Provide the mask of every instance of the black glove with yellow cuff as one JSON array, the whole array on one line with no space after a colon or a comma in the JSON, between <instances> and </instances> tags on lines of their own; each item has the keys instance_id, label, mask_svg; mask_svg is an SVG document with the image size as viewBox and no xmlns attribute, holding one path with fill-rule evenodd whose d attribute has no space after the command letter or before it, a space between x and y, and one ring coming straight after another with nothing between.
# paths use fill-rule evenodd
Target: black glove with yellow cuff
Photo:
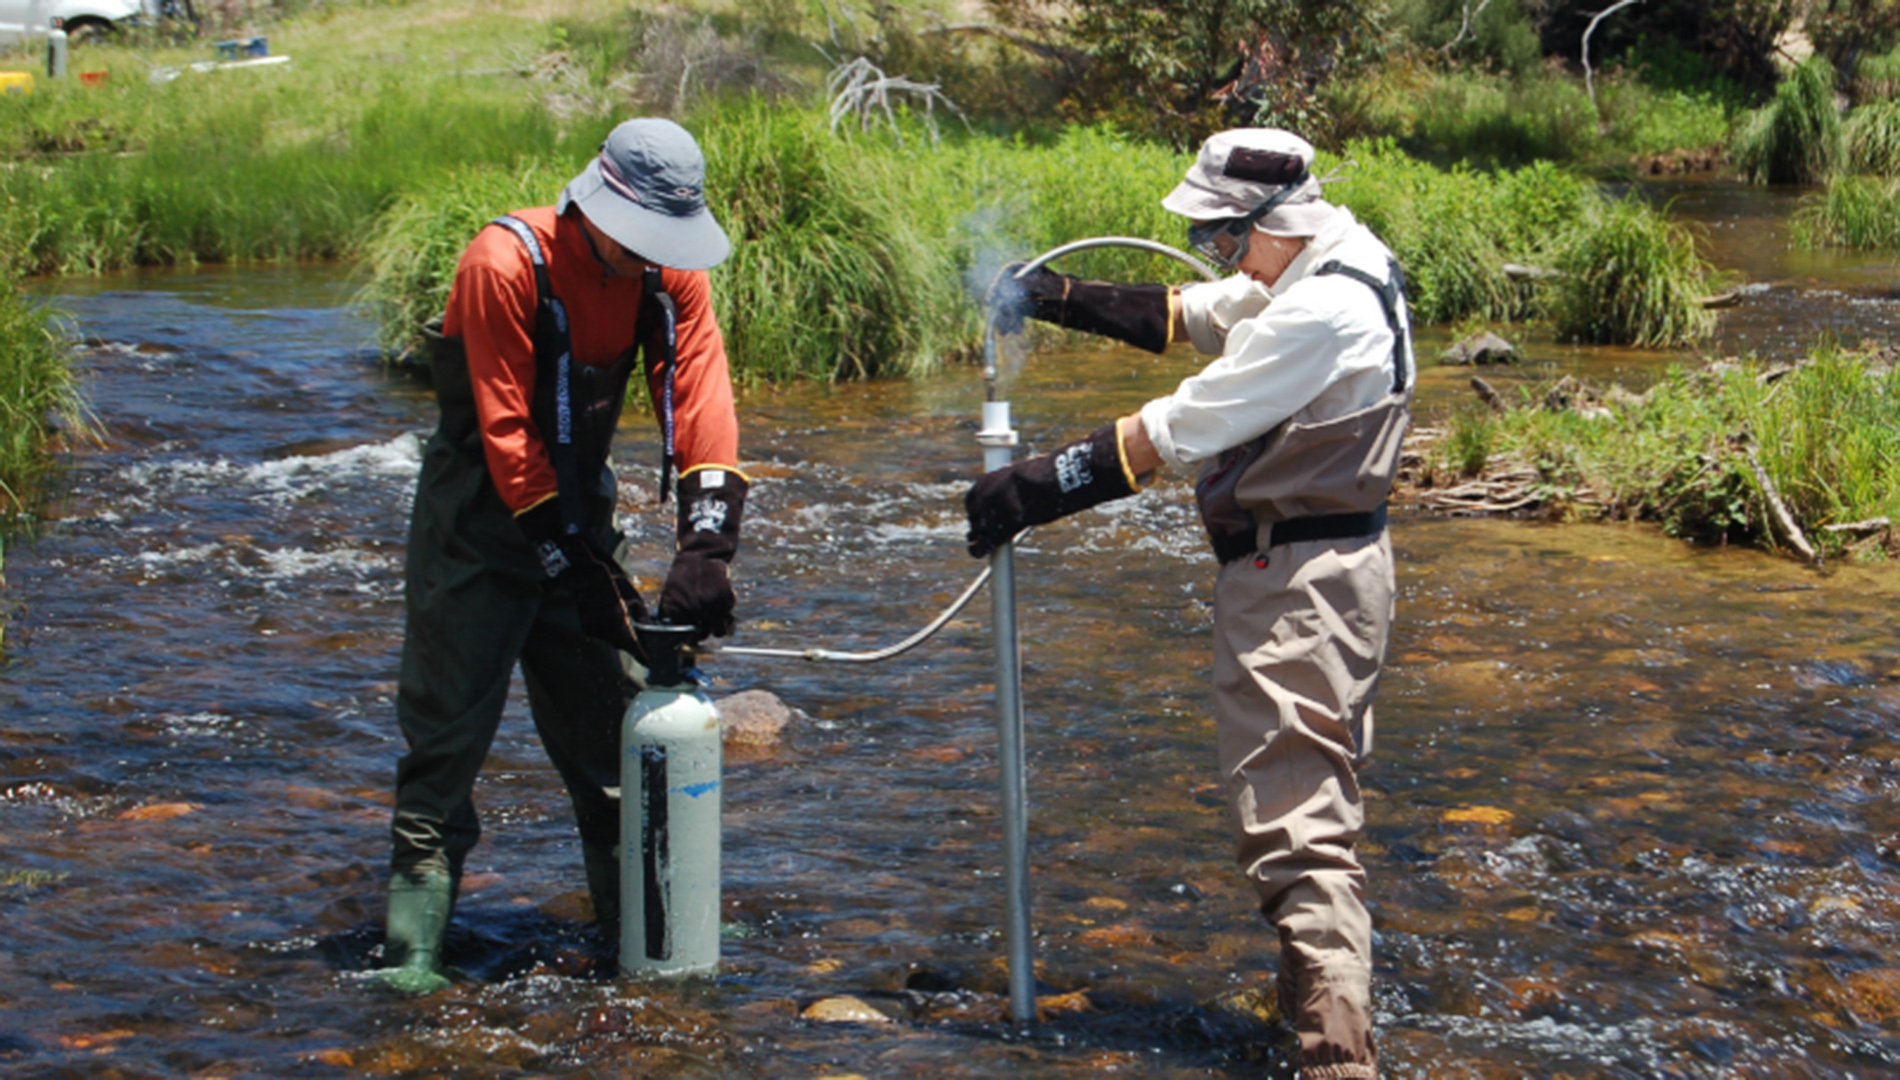
<instances>
[{"instance_id":1,"label":"black glove with yellow cuff","mask_svg":"<svg viewBox=\"0 0 1900 1080\"><path fill-rule=\"evenodd\" d=\"M1136 492L1139 488L1125 461L1116 423L1110 422L1079 441L1054 452L1023 460L984 475L969 489L964 499L969 521L968 545L971 555L980 558L1013 539L1021 531Z\"/></svg>"},{"instance_id":2,"label":"black glove with yellow cuff","mask_svg":"<svg viewBox=\"0 0 1900 1080\"><path fill-rule=\"evenodd\" d=\"M1026 263L1016 261L1004 267L991 287L988 300L996 332L1007 334L1018 332L1025 317L1116 339L1154 353L1164 352L1171 339L1172 303L1169 285L1128 285L1086 280L1040 268L1016 276Z\"/></svg>"},{"instance_id":3,"label":"black glove with yellow cuff","mask_svg":"<svg viewBox=\"0 0 1900 1080\"><path fill-rule=\"evenodd\" d=\"M736 602L728 567L736 552L748 481L737 469L719 466L703 466L692 469L679 478L676 489L679 510L677 551L662 592L658 611L663 622L696 627L701 636L725 636L733 631Z\"/></svg>"},{"instance_id":4,"label":"black glove with yellow cuff","mask_svg":"<svg viewBox=\"0 0 1900 1080\"><path fill-rule=\"evenodd\" d=\"M610 551L605 550L582 533L564 531L558 498L550 498L515 516L548 577L573 596L582 632L603 640L645 662L645 655L633 631L633 623L647 621L647 606Z\"/></svg>"}]
</instances>

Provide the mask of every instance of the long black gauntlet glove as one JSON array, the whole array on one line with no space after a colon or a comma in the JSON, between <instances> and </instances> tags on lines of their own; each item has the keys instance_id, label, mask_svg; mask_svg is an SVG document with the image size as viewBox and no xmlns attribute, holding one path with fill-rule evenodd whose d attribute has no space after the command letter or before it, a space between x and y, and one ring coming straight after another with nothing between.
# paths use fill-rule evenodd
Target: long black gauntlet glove
<instances>
[{"instance_id":1,"label":"long black gauntlet glove","mask_svg":"<svg viewBox=\"0 0 1900 1080\"><path fill-rule=\"evenodd\" d=\"M573 596L582 632L616 646L645 664L645 655L633 631L633 624L647 620L646 604L613 556L581 533L563 533L558 499L549 499L516 517L548 576Z\"/></svg>"},{"instance_id":2,"label":"long black gauntlet glove","mask_svg":"<svg viewBox=\"0 0 1900 1080\"><path fill-rule=\"evenodd\" d=\"M724 636L734 629L735 598L728 567L736 552L748 480L734 468L708 467L695 469L680 477L676 487L679 510L678 549L662 592L659 608L662 621L695 627L701 635Z\"/></svg>"},{"instance_id":3,"label":"long black gauntlet glove","mask_svg":"<svg viewBox=\"0 0 1900 1080\"><path fill-rule=\"evenodd\" d=\"M1168 285L1127 285L1079 279L1040 267L1019 278L1015 275L1026 264L1017 262L1005 266L992 286L989 299L997 332L1007 334L1019 332L1024 316L1113 338L1157 354L1165 351L1170 338L1171 318Z\"/></svg>"},{"instance_id":4,"label":"long black gauntlet glove","mask_svg":"<svg viewBox=\"0 0 1900 1080\"><path fill-rule=\"evenodd\" d=\"M968 543L970 553L981 559L1025 528L1043 524L1107 501L1133 494L1137 490L1130 480L1121 452L1116 423L1111 422L1079 441L1054 452L1015 463L982 476L968 491L964 499L969 520Z\"/></svg>"}]
</instances>

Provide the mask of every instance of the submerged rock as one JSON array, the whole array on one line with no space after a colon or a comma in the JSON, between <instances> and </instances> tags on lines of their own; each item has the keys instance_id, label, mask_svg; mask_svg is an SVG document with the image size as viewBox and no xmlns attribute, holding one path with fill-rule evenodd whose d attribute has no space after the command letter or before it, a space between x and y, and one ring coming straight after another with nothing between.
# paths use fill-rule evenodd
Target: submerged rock
<instances>
[{"instance_id":1,"label":"submerged rock","mask_svg":"<svg viewBox=\"0 0 1900 1080\"><path fill-rule=\"evenodd\" d=\"M802 1011L801 1018L812 1021L830 1023L864 1023L881 1024L893 1022L892 1018L857 997L846 995L820 999Z\"/></svg>"},{"instance_id":2,"label":"submerged rock","mask_svg":"<svg viewBox=\"0 0 1900 1080\"><path fill-rule=\"evenodd\" d=\"M796 722L810 719L805 713L789 706L781 699L768 691L754 689L731 695L715 702L721 720L723 744L729 749L737 747L751 749L777 747L787 736L787 729Z\"/></svg>"},{"instance_id":3,"label":"submerged rock","mask_svg":"<svg viewBox=\"0 0 1900 1080\"><path fill-rule=\"evenodd\" d=\"M1486 331L1472 336L1451 346L1442 356L1444 363L1458 365L1482 365L1514 363L1517 359L1517 351L1514 345L1497 334Z\"/></svg>"}]
</instances>

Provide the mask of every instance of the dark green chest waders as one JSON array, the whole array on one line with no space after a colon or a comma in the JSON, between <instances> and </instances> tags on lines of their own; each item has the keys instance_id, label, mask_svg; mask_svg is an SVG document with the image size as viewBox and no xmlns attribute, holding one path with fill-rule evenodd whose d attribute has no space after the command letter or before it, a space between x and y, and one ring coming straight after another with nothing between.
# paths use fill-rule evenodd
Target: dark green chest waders
<instances>
[{"instance_id":1,"label":"dark green chest waders","mask_svg":"<svg viewBox=\"0 0 1900 1080\"><path fill-rule=\"evenodd\" d=\"M409 752L398 762L391 865L401 881L454 880L481 832L471 793L506 704L513 668L520 662L535 727L573 802L592 890L603 908L617 898L611 854L619 835L619 807L608 791L618 787L619 726L632 691L616 649L581 632L575 606L559 584L552 583L489 473L463 342L442 336L440 320L425 328L441 422L424 449L405 570L406 629L396 706ZM607 457L633 363L633 348L609 366L597 367L574 360L566 309L551 290L545 252L531 227L505 216L495 223L515 233L531 256L537 292L533 338L536 374L530 416L545 440L555 472L564 529L589 533L606 550L616 549L615 484ZM674 306L655 269L647 272L635 336L656 379L665 442L662 493L673 462Z\"/></svg>"}]
</instances>

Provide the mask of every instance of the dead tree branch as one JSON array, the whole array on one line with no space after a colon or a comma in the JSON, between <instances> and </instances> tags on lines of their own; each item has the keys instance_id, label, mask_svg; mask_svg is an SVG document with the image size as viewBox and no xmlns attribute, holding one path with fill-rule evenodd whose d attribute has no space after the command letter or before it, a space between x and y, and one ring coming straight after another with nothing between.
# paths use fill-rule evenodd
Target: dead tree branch
<instances>
[{"instance_id":1,"label":"dead tree branch","mask_svg":"<svg viewBox=\"0 0 1900 1080\"><path fill-rule=\"evenodd\" d=\"M1824 559L1812 546L1779 494L1777 489L1755 451L1752 439L1744 432L1730 440L1745 456L1753 471L1761 490L1773 513L1775 519L1788 542L1812 564L1820 566Z\"/></svg>"},{"instance_id":2,"label":"dead tree branch","mask_svg":"<svg viewBox=\"0 0 1900 1080\"><path fill-rule=\"evenodd\" d=\"M1594 111L1598 108L1594 93L1594 81L1589 52L1590 38L1599 24L1611 14L1641 0L1618 0L1618 2L1593 17L1582 36L1581 59L1585 71L1587 95Z\"/></svg>"},{"instance_id":3,"label":"dead tree branch","mask_svg":"<svg viewBox=\"0 0 1900 1080\"><path fill-rule=\"evenodd\" d=\"M1475 9L1471 5L1470 0L1466 0L1463 6L1463 22L1457 34L1440 49L1441 54L1449 55L1453 48L1461 42L1469 32L1476 40L1473 28L1476 20L1488 5L1491 0L1480 0Z\"/></svg>"}]
</instances>

